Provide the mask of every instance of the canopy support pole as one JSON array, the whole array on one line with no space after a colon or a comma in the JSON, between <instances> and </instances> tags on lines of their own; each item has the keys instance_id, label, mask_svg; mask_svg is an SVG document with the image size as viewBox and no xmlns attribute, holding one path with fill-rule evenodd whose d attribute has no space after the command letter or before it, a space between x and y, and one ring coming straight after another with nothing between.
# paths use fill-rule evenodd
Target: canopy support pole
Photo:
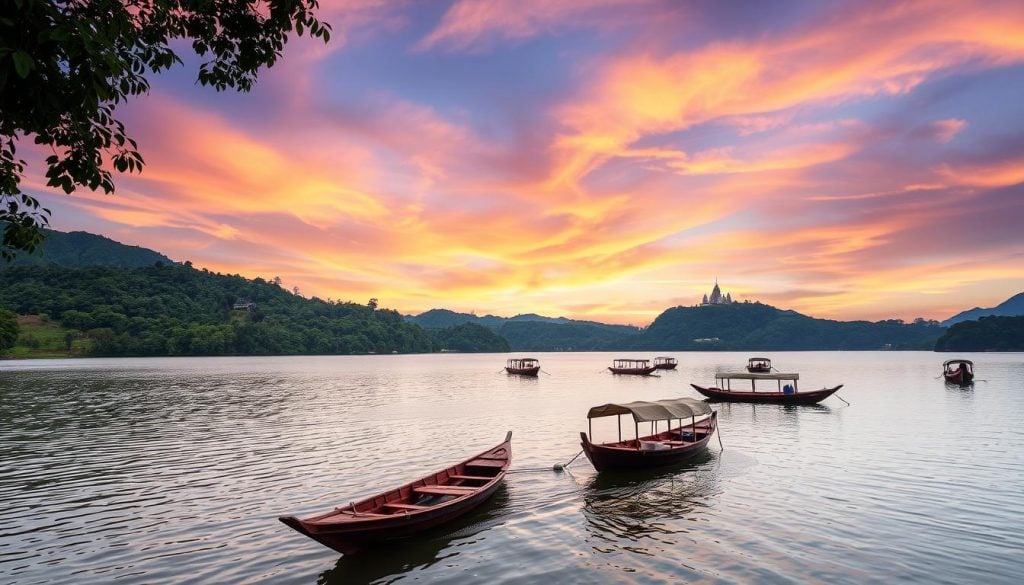
<instances>
[{"instance_id":1,"label":"canopy support pole","mask_svg":"<svg viewBox=\"0 0 1024 585\"><path fill-rule=\"evenodd\" d=\"M621 415L617 415L618 429L618 439L621 444L622 441L622 436L621 419Z\"/></svg>"}]
</instances>

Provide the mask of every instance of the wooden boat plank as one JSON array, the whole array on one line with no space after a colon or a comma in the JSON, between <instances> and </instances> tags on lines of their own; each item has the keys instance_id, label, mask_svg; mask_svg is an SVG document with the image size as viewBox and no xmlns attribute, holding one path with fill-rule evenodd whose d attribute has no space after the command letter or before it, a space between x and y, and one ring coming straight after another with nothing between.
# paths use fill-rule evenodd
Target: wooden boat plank
<instances>
[{"instance_id":1,"label":"wooden boat plank","mask_svg":"<svg viewBox=\"0 0 1024 585\"><path fill-rule=\"evenodd\" d=\"M484 467L501 468L505 466L504 460L476 458L466 463L465 466L470 467Z\"/></svg>"},{"instance_id":2,"label":"wooden boat plank","mask_svg":"<svg viewBox=\"0 0 1024 585\"><path fill-rule=\"evenodd\" d=\"M424 486L413 488L414 493L433 495L464 495L478 491L479 488L464 486L446 486L437 485L435 486Z\"/></svg>"},{"instance_id":3,"label":"wooden boat plank","mask_svg":"<svg viewBox=\"0 0 1024 585\"><path fill-rule=\"evenodd\" d=\"M430 508L430 506L417 505L413 504L393 503L387 503L382 506L385 508L401 510L425 510Z\"/></svg>"},{"instance_id":4,"label":"wooden boat plank","mask_svg":"<svg viewBox=\"0 0 1024 585\"><path fill-rule=\"evenodd\" d=\"M495 478L486 476L469 475L453 474L448 476L451 479L459 480L476 481L489 481Z\"/></svg>"}]
</instances>

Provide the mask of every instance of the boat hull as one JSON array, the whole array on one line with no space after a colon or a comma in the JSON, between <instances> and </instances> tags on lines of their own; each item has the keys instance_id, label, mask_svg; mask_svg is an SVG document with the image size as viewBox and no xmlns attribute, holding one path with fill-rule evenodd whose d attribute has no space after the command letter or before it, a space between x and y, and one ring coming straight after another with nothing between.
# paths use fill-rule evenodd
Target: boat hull
<instances>
[{"instance_id":1,"label":"boat hull","mask_svg":"<svg viewBox=\"0 0 1024 585\"><path fill-rule=\"evenodd\" d=\"M819 403L841 389L844 385L808 392L797 392L789 394L781 392L759 391L761 392L728 391L717 388L702 387L695 384L690 385L701 394L715 401L794 405L806 405Z\"/></svg>"},{"instance_id":2,"label":"boat hull","mask_svg":"<svg viewBox=\"0 0 1024 585\"><path fill-rule=\"evenodd\" d=\"M319 515L303 519L283 515L279 520L296 531L342 554L352 554L386 541L412 536L456 519L484 503L500 488L511 461L511 430L504 442L491 449L450 467L405 485ZM468 482L483 484L475 486L464 485ZM494 473L483 478L480 473Z\"/></svg>"},{"instance_id":3,"label":"boat hull","mask_svg":"<svg viewBox=\"0 0 1024 585\"><path fill-rule=\"evenodd\" d=\"M945 381L951 383L959 385L969 385L973 383L974 376L973 373L962 371L951 373L944 373Z\"/></svg>"},{"instance_id":4,"label":"boat hull","mask_svg":"<svg viewBox=\"0 0 1024 585\"><path fill-rule=\"evenodd\" d=\"M607 368L614 374L621 375L649 375L657 369L659 369L654 366L643 368L621 368L611 367Z\"/></svg>"},{"instance_id":5,"label":"boat hull","mask_svg":"<svg viewBox=\"0 0 1024 585\"><path fill-rule=\"evenodd\" d=\"M646 451L635 449L635 441L626 442L634 444L633 448L618 446L611 444L593 444L585 432L581 432L581 448L596 470L600 471L626 469L642 469L662 467L684 462L704 452L710 439L717 427L717 411L709 418L697 425L696 432L703 437L686 445L658 451ZM641 441L655 440L691 427L685 425L667 432L640 438Z\"/></svg>"},{"instance_id":6,"label":"boat hull","mask_svg":"<svg viewBox=\"0 0 1024 585\"><path fill-rule=\"evenodd\" d=\"M674 363L670 363L668 364L660 364L655 366L655 369L669 370L673 370L676 369L678 364Z\"/></svg>"},{"instance_id":7,"label":"boat hull","mask_svg":"<svg viewBox=\"0 0 1024 585\"><path fill-rule=\"evenodd\" d=\"M529 368L514 368L506 367L506 372L511 375L530 376L537 377L540 370L540 366Z\"/></svg>"},{"instance_id":8,"label":"boat hull","mask_svg":"<svg viewBox=\"0 0 1024 585\"><path fill-rule=\"evenodd\" d=\"M287 516L278 518L281 522L319 543L340 553L351 555L392 540L413 536L454 520L466 514L486 502L502 484L497 481L493 486L442 511L426 514L410 514L396 515L383 520L369 521L362 527L350 526L335 530L321 530L295 517Z\"/></svg>"},{"instance_id":9,"label":"boat hull","mask_svg":"<svg viewBox=\"0 0 1024 585\"><path fill-rule=\"evenodd\" d=\"M747 366L746 370L750 373L771 373L771 366L763 367Z\"/></svg>"}]
</instances>

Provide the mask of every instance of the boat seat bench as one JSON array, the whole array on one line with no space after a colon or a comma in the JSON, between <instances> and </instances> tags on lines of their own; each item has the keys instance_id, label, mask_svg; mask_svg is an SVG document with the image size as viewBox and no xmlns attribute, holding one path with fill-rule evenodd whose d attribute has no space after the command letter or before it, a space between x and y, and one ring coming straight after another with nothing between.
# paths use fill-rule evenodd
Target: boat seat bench
<instances>
[{"instance_id":1,"label":"boat seat bench","mask_svg":"<svg viewBox=\"0 0 1024 585\"><path fill-rule=\"evenodd\" d=\"M478 481L489 481L495 478L493 477L470 475L463 475L453 474L448 476L451 479L457 480Z\"/></svg>"},{"instance_id":2,"label":"boat seat bench","mask_svg":"<svg viewBox=\"0 0 1024 585\"><path fill-rule=\"evenodd\" d=\"M404 510L409 510L411 511L429 509L431 506L425 506L412 504L392 503L386 503L382 506L389 509Z\"/></svg>"},{"instance_id":3,"label":"boat seat bench","mask_svg":"<svg viewBox=\"0 0 1024 585\"><path fill-rule=\"evenodd\" d=\"M507 459L502 459L498 460L494 459L486 459L478 458L464 464L467 467L486 467L499 468L504 467L507 463Z\"/></svg>"},{"instance_id":4,"label":"boat seat bench","mask_svg":"<svg viewBox=\"0 0 1024 585\"><path fill-rule=\"evenodd\" d=\"M428 486L414 487L413 491L420 494L439 495L449 495L460 496L475 492L480 488L461 486L443 486L435 485L433 486Z\"/></svg>"}]
</instances>

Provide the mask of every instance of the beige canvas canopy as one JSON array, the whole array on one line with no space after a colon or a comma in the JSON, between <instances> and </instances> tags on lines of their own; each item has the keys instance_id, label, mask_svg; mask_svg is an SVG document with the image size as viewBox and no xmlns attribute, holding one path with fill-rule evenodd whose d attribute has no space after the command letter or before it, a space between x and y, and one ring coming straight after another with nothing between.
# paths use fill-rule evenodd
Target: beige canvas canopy
<instances>
[{"instance_id":1,"label":"beige canvas canopy","mask_svg":"<svg viewBox=\"0 0 1024 585\"><path fill-rule=\"evenodd\" d=\"M706 402L692 398L677 398L650 402L638 401L621 404L607 404L591 408L587 415L589 419L601 417L628 414L632 414L635 422L644 422L688 418L712 414L712 409Z\"/></svg>"}]
</instances>

